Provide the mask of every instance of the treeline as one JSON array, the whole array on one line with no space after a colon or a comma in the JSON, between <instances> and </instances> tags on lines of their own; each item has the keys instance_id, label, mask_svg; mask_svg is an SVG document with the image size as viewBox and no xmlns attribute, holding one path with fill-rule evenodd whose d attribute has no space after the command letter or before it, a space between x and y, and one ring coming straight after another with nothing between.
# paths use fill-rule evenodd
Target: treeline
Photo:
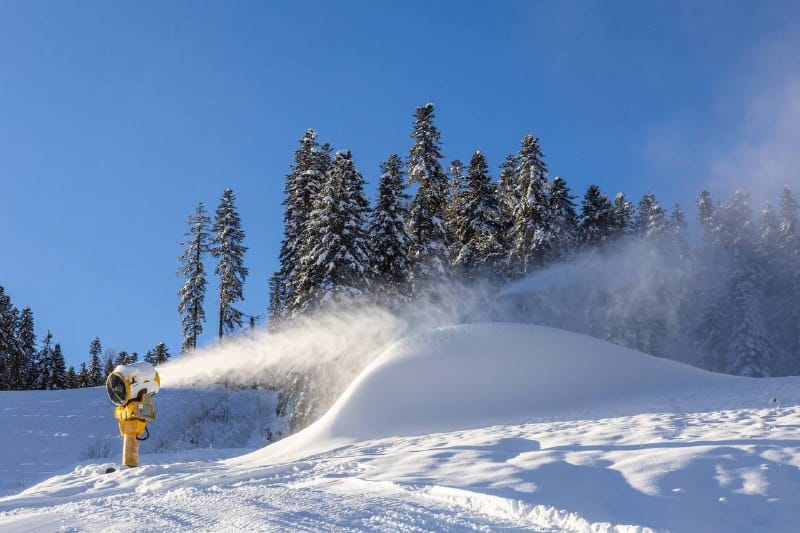
<instances>
[{"instance_id":1,"label":"treeline","mask_svg":"<svg viewBox=\"0 0 800 533\"><path fill-rule=\"evenodd\" d=\"M87 361L81 363L77 370L72 366L67 367L61 345L53 340L53 334L48 330L39 346L35 332L33 311L28 307L18 310L12 303L4 288L0 285L0 390L52 390L82 388L103 385L107 376L116 365L137 362L140 356L135 352L117 351L110 349L102 350L100 339L96 338L91 341ZM162 341L144 356L144 360L156 365L169 360L169 350Z\"/></svg>"},{"instance_id":2,"label":"treeline","mask_svg":"<svg viewBox=\"0 0 800 533\"><path fill-rule=\"evenodd\" d=\"M679 204L668 210L649 192L635 204L622 193L608 196L596 185L589 186L579 204L563 177L550 178L537 136L525 135L516 154L508 155L500 166L498 180L492 179L487 161L480 151L474 152L468 164L455 160L444 170L440 133L434 122L434 105L417 108L411 134L412 144L405 159L394 153L382 164L377 199L372 207L364 192L364 181L349 150L335 152L310 129L302 136L285 184L284 237L279 255L280 269L270 277L268 309L271 328L334 304L373 302L396 310L420 297L435 298L443 282L487 280L499 286L585 252L613 253L632 241L651 242L664 262L710 272L703 283L690 287L705 295L704 302L692 302L692 309L706 309L703 325L691 328L707 356L697 364L726 372L763 375L796 368L783 360L797 356L798 236L797 205L787 185L777 213L767 204L760 218L754 218L747 194L738 190L730 201L715 206L707 192L701 193L697 207L705 238L691 246L684 213ZM244 238L232 191L225 190L212 225L201 204L190 218L180 272L187 280L179 294L184 333L184 349L195 348L204 318L203 302L206 282L202 256L209 252L218 260L214 272L220 276L218 336L241 328L244 315L232 305L242 298L242 286L248 270L243 266ZM593 321L591 333L652 353L664 354L666 319L634 320L619 325L607 317ZM753 363L731 363L732 353ZM773 323L783 323L781 335L773 334ZM720 312L736 309L735 315Z\"/></svg>"},{"instance_id":3,"label":"treeline","mask_svg":"<svg viewBox=\"0 0 800 533\"><path fill-rule=\"evenodd\" d=\"M589 187L579 207L563 177L547 178L548 170L537 136L525 135L516 154L508 155L500 167L499 180L492 179L486 157L476 150L467 165L454 159L446 172L442 164L440 133L434 123L434 107L430 104L417 109L411 135L413 143L405 160L395 153L382 164L377 201L371 208L363 192L363 178L355 168L350 151L333 152L328 144L319 144L316 133L309 129L301 140L285 185L284 237L280 255L280 269L270 279L269 316L274 325L334 303L372 301L397 309L417 297L435 295L442 282L488 280L498 286L563 260L580 251L611 246L612 242L645 234L670 233L677 242L685 240L685 220L679 205L669 215L650 193L641 200L638 211L622 192L610 200L595 184Z\"/></svg>"}]
</instances>

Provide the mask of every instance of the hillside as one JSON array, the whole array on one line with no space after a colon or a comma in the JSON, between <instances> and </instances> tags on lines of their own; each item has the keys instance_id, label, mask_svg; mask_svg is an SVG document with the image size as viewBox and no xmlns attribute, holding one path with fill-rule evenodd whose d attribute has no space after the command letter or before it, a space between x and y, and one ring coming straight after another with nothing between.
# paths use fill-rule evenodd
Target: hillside
<instances>
[{"instance_id":1,"label":"hillside","mask_svg":"<svg viewBox=\"0 0 800 533\"><path fill-rule=\"evenodd\" d=\"M420 530L424 531L503 530L643 531L648 528L678 531L794 531L800 515L800 443L796 429L800 420L800 378L749 379L717 375L561 330L519 325L485 324L443 328L402 340L372 362L323 418L298 434L248 454L221 460L199 455L177 462L164 462L161 455L143 455L143 468L102 474L110 461L91 461L0 501L0 529L14 531L65 529L98 530L113 522L121 531L144 530ZM37 419L43 434L56 428L48 417Z\"/></svg>"}]
</instances>

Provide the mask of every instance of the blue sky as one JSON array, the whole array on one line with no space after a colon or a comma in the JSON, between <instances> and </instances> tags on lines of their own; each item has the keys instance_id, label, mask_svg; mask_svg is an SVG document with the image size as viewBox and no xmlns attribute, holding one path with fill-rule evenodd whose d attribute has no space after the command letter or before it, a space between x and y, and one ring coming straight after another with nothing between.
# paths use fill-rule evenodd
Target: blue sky
<instances>
[{"instance_id":1,"label":"blue sky","mask_svg":"<svg viewBox=\"0 0 800 533\"><path fill-rule=\"evenodd\" d=\"M494 170L528 130L539 135L552 175L562 175L579 196L591 182L610 193L622 190L635 200L649 190L668 206L680 200L692 218L694 196L706 186L720 199L739 185L749 186L757 197L772 195L780 183L796 181L800 86L799 3L746 1L660 2L376 2L46 2L25 0L0 2L0 281L16 305L33 307L40 338L49 327L73 365L85 359L90 339L99 335L105 346L143 353L162 339L177 353L180 343L176 266L186 218L200 200L213 210L226 186L235 190L248 244L245 313L265 314L268 276L275 268L282 231L282 187L298 138L310 126L336 148L350 148L373 193L379 163L393 152L407 153L413 109L429 101L436 103L446 161L483 150ZM215 331L216 280L210 280L207 332Z\"/></svg>"}]
</instances>

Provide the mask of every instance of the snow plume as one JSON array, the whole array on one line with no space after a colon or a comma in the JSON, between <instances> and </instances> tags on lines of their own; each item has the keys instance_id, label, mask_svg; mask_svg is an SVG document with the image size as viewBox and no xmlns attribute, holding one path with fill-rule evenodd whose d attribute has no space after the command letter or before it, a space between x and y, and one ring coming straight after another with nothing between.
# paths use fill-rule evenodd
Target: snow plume
<instances>
[{"instance_id":1,"label":"snow plume","mask_svg":"<svg viewBox=\"0 0 800 533\"><path fill-rule=\"evenodd\" d=\"M506 320L517 320L556 327L587 334L653 354L683 359L688 358L683 347L676 344L685 323L687 297L699 286L693 265L676 255L666 254L658 243L638 240L609 249L582 253L569 261L552 266L508 286L499 294L498 303Z\"/></svg>"},{"instance_id":2,"label":"snow plume","mask_svg":"<svg viewBox=\"0 0 800 533\"><path fill-rule=\"evenodd\" d=\"M361 367L375 355L375 351L381 350L400 335L405 328L405 324L395 316L381 309L372 307L339 310L299 320L293 326L281 331L271 332L262 328L233 337L203 348L159 368L165 387L174 387L188 384L221 382L242 386L259 384L267 375L285 373L293 369L307 369L319 364L339 361L343 367Z\"/></svg>"},{"instance_id":3,"label":"snow plume","mask_svg":"<svg viewBox=\"0 0 800 533\"><path fill-rule=\"evenodd\" d=\"M393 313L371 304L343 306L295 320L291 325L275 332L260 329L234 336L158 367L165 388L199 384L222 383L235 386L264 386L285 391L293 388L296 394L306 394L306 389L313 389L313 417L319 416L368 364L399 339L432 328L482 318L474 310L487 308L488 289L481 284L468 287L452 285L430 292L437 295L449 295L436 301L417 302L404 311ZM305 380L299 386L297 380Z\"/></svg>"}]
</instances>

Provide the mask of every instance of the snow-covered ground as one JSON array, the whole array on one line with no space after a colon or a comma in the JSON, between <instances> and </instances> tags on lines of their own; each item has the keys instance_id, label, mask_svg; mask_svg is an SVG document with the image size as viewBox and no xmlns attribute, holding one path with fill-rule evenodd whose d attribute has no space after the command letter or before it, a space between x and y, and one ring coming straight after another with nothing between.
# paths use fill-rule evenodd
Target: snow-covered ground
<instances>
[{"instance_id":1,"label":"snow-covered ground","mask_svg":"<svg viewBox=\"0 0 800 533\"><path fill-rule=\"evenodd\" d=\"M486 324L444 328L400 341L371 364L321 420L298 434L243 455L203 452L142 455L142 467L103 474L112 461L89 460L14 495L0 498L1 531L103 530L254 530L317 531L342 530L423 531L505 530L644 531L797 531L800 516L800 378L752 379L717 375L568 332L533 326ZM43 434L36 450L55 449L62 429L55 419L37 415L28 426ZM65 403L83 404L82 392L60 393ZM0 414L9 406L9 395L0 395ZM7 469L10 455L4 451L0 464ZM167 388L156 400L166 404Z\"/></svg>"},{"instance_id":2,"label":"snow-covered ground","mask_svg":"<svg viewBox=\"0 0 800 533\"><path fill-rule=\"evenodd\" d=\"M57 391L0 392L0 424L3 434L0 444L0 496L17 492L53 475L73 470L78 462L89 464L120 459L122 443L105 386L85 389ZM281 424L274 418L275 398L274 393L249 390L233 391L217 386L164 390L154 398L158 417L149 426L151 437L141 443L141 453L146 454L157 452L161 454L160 460L172 462L194 455L213 457L236 454L232 448L252 448L265 444L270 431Z\"/></svg>"}]
</instances>

